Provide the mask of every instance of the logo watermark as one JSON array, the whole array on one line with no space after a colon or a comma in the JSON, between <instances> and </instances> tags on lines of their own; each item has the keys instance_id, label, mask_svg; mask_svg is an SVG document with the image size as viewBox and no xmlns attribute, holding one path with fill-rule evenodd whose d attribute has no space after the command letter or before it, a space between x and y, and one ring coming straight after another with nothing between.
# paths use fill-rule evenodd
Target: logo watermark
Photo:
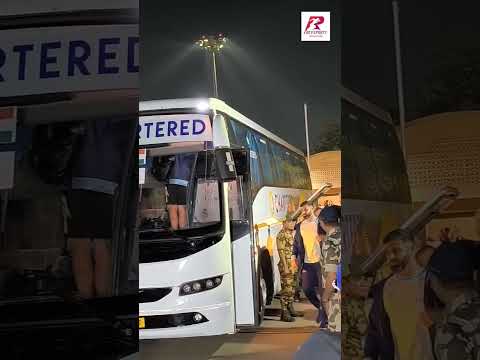
<instances>
[{"instance_id":1,"label":"logo watermark","mask_svg":"<svg viewBox=\"0 0 480 360\"><path fill-rule=\"evenodd\" d=\"M301 12L301 41L330 41L330 12Z\"/></svg>"}]
</instances>

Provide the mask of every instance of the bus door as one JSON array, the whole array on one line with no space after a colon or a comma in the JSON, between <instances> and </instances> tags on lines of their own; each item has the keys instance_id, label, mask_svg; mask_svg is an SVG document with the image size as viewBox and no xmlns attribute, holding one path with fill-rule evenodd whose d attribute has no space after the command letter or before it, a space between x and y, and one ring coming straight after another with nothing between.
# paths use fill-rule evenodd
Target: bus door
<instances>
[{"instance_id":1,"label":"bus door","mask_svg":"<svg viewBox=\"0 0 480 360\"><path fill-rule=\"evenodd\" d=\"M256 325L258 309L258 291L256 275L255 254L255 247L252 228L251 213L252 200L250 192L249 163L248 153L244 150L232 150L237 173L237 179L228 183L228 197L230 221L230 226L232 246L232 258L234 278L235 310L236 322L237 326L252 326Z\"/></svg>"}]
</instances>

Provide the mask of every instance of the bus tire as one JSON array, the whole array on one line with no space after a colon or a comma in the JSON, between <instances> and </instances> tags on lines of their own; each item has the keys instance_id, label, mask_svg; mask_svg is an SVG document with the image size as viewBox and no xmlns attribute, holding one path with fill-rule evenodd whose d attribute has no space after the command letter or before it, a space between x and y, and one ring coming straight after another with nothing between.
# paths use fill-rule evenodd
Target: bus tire
<instances>
[{"instance_id":1,"label":"bus tire","mask_svg":"<svg viewBox=\"0 0 480 360\"><path fill-rule=\"evenodd\" d=\"M263 277L266 283L267 290L266 305L270 305L272 302L274 294L273 270L272 265L268 251L264 251L262 254L261 259L261 270L263 274Z\"/></svg>"},{"instance_id":2,"label":"bus tire","mask_svg":"<svg viewBox=\"0 0 480 360\"><path fill-rule=\"evenodd\" d=\"M265 305L267 294L267 287L266 282L264 278L262 269L261 266L259 270L258 285L258 308L257 315L258 325L260 325L263 321L265 312L266 304Z\"/></svg>"}]
</instances>

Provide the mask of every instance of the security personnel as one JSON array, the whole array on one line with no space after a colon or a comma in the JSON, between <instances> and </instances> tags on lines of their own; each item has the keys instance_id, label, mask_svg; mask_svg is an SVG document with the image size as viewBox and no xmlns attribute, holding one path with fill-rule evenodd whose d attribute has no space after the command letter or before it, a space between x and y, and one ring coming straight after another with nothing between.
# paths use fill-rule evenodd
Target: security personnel
<instances>
[{"instance_id":1,"label":"security personnel","mask_svg":"<svg viewBox=\"0 0 480 360\"><path fill-rule=\"evenodd\" d=\"M343 302L343 307L345 310L342 315L343 328L342 333L343 340L342 345L342 358L350 360L364 360L363 349L363 340L366 336L368 325L368 317L365 308L365 299L368 295L369 285L374 279L368 275L362 276L356 276L349 271L360 263L364 261L363 257L353 254L349 266L344 265L343 281L346 283L345 287L344 296L348 297L347 301Z\"/></svg>"},{"instance_id":2,"label":"security personnel","mask_svg":"<svg viewBox=\"0 0 480 360\"><path fill-rule=\"evenodd\" d=\"M337 206L327 206L321 212L319 216L320 225L326 233L326 237L321 244L321 256L322 280L324 288L322 296L322 304L328 315L328 330L336 332L341 330L341 301L340 292L335 290L335 281L337 274L337 269L341 262L341 240L340 217L340 208Z\"/></svg>"},{"instance_id":3,"label":"security personnel","mask_svg":"<svg viewBox=\"0 0 480 360\"><path fill-rule=\"evenodd\" d=\"M175 159L173 167L170 172L167 187L167 208L169 215L170 223L172 230L185 229L188 225L187 196L187 190L191 179L193 167L196 159L195 154L189 153L184 154L179 154L175 155Z\"/></svg>"},{"instance_id":4,"label":"security personnel","mask_svg":"<svg viewBox=\"0 0 480 360\"><path fill-rule=\"evenodd\" d=\"M439 247L430 260L427 270L429 280L428 285L433 293L433 300L431 294L427 306L429 313L435 324L431 330L431 335L434 351L434 359L439 360L470 359L475 360L480 358L480 296L474 285L474 271L477 266L474 252L471 251L473 247L457 241L457 243L446 243Z\"/></svg>"},{"instance_id":5,"label":"security personnel","mask_svg":"<svg viewBox=\"0 0 480 360\"><path fill-rule=\"evenodd\" d=\"M281 280L281 288L282 288L280 300L281 304L281 321L292 322L297 315L293 307L296 283L295 280L295 269L292 265L291 260L293 249L295 222L288 214L283 224L283 227L277 235L276 239L279 258L278 266Z\"/></svg>"}]
</instances>

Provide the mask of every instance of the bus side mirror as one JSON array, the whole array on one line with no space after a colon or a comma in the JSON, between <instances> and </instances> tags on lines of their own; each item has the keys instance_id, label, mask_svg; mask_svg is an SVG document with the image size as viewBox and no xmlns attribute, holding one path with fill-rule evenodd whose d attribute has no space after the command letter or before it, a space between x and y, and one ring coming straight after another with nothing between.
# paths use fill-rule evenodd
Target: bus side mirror
<instances>
[{"instance_id":1,"label":"bus side mirror","mask_svg":"<svg viewBox=\"0 0 480 360\"><path fill-rule=\"evenodd\" d=\"M216 167L217 173L220 180L225 182L232 181L236 180L237 175L234 158L231 149L216 149L215 151Z\"/></svg>"},{"instance_id":2,"label":"bus side mirror","mask_svg":"<svg viewBox=\"0 0 480 360\"><path fill-rule=\"evenodd\" d=\"M234 149L236 150L232 150L233 155L237 174L237 176L242 176L245 178L249 176L249 162L250 160L249 155L249 151L244 149Z\"/></svg>"}]
</instances>

